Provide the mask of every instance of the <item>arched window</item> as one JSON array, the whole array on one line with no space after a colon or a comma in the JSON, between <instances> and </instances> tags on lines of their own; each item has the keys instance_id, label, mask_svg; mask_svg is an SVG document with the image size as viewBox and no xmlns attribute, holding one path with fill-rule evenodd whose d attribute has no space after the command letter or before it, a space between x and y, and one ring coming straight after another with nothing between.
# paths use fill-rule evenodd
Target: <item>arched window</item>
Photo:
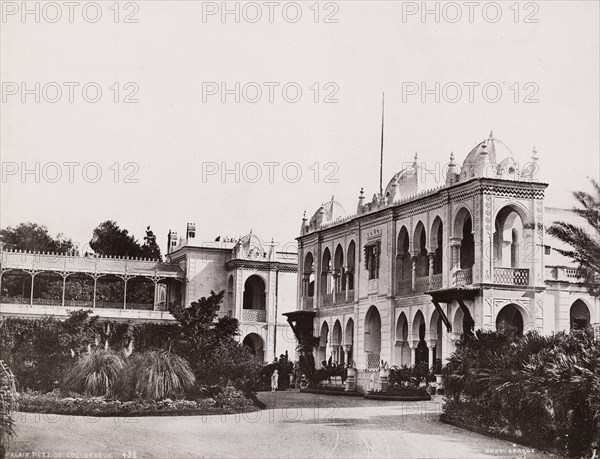
<instances>
[{"instance_id":1,"label":"arched window","mask_svg":"<svg viewBox=\"0 0 600 459\"><path fill-rule=\"evenodd\" d=\"M314 262L312 253L308 252L305 258L304 263L303 269L304 279L303 278L304 286L304 295L310 297L314 297Z\"/></svg>"},{"instance_id":2,"label":"arched window","mask_svg":"<svg viewBox=\"0 0 600 459\"><path fill-rule=\"evenodd\" d=\"M496 328L498 332L510 338L518 337L523 335L524 325L523 316L518 308L512 304L504 306L498 314L496 321Z\"/></svg>"},{"instance_id":3,"label":"arched window","mask_svg":"<svg viewBox=\"0 0 600 459\"><path fill-rule=\"evenodd\" d=\"M590 312L586 304L581 300L576 300L572 305L570 309L570 330L584 329L590 325Z\"/></svg>"},{"instance_id":4,"label":"arched window","mask_svg":"<svg viewBox=\"0 0 600 459\"><path fill-rule=\"evenodd\" d=\"M432 226L431 239L432 237L432 248L434 252L433 270L433 274L442 274L443 250L443 224L440 218L436 217Z\"/></svg>"},{"instance_id":5,"label":"arched window","mask_svg":"<svg viewBox=\"0 0 600 459\"><path fill-rule=\"evenodd\" d=\"M336 292L341 292L345 291L346 281L345 282L344 261L344 256L342 247L339 243L335 251L334 260L334 268L335 284L335 288Z\"/></svg>"},{"instance_id":6,"label":"arched window","mask_svg":"<svg viewBox=\"0 0 600 459\"><path fill-rule=\"evenodd\" d=\"M463 225L462 232L462 236L460 250L460 268L462 269L471 268L474 264L474 237L472 231L472 221L470 215L465 220Z\"/></svg>"},{"instance_id":7,"label":"arched window","mask_svg":"<svg viewBox=\"0 0 600 459\"><path fill-rule=\"evenodd\" d=\"M364 348L366 354L367 366L368 369L378 368L380 364L381 342L381 318L378 310L375 306L371 306L368 311L365 317Z\"/></svg>"},{"instance_id":8,"label":"arched window","mask_svg":"<svg viewBox=\"0 0 600 459\"><path fill-rule=\"evenodd\" d=\"M243 340L243 344L258 361L264 362L264 343L261 337L255 333L249 333Z\"/></svg>"},{"instance_id":9,"label":"arched window","mask_svg":"<svg viewBox=\"0 0 600 459\"><path fill-rule=\"evenodd\" d=\"M523 243L522 239L523 231L523 222L521 217L517 211L511 206L507 206L499 211L495 221L494 244L494 258L496 267L517 268L520 266L520 250Z\"/></svg>"},{"instance_id":10,"label":"arched window","mask_svg":"<svg viewBox=\"0 0 600 459\"><path fill-rule=\"evenodd\" d=\"M354 290L355 262L355 256L356 246L354 242L355 241L351 241L348 247L347 258L347 265L349 272L347 281L349 290Z\"/></svg>"},{"instance_id":11,"label":"arched window","mask_svg":"<svg viewBox=\"0 0 600 459\"><path fill-rule=\"evenodd\" d=\"M248 309L265 310L265 284L261 277L256 275L251 275L246 281L244 286L243 303L243 308Z\"/></svg>"},{"instance_id":12,"label":"arched window","mask_svg":"<svg viewBox=\"0 0 600 459\"><path fill-rule=\"evenodd\" d=\"M327 294L332 292L331 277L332 277L331 254L328 248L326 248L323 254L322 260L321 271L321 286L320 290L323 295Z\"/></svg>"}]
</instances>

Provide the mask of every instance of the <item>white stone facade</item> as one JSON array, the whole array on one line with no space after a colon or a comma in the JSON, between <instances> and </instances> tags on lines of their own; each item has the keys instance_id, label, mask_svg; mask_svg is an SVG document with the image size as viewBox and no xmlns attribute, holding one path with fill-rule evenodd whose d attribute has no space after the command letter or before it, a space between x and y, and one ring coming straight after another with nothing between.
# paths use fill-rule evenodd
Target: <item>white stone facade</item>
<instances>
[{"instance_id":1,"label":"white stone facade","mask_svg":"<svg viewBox=\"0 0 600 459\"><path fill-rule=\"evenodd\" d=\"M332 356L335 361L347 363L352 360L361 372L375 371L383 361L391 365L410 365L425 361L431 366L437 359L446 360L462 333L477 329L498 330L508 333L522 333L532 329L547 333L600 322L599 300L590 296L582 286L574 267L553 250L559 243L545 234L544 228L555 220L572 219L573 215L551 209L545 216L544 193L547 185L536 180L538 160L535 150L531 162L520 168L505 145L491 135L470 152L460 169L451 157L444 185L422 191L418 162L395 174L382 195L378 193L367 203L361 189L356 214L348 216L341 205L333 199L320 207L310 220L303 219L298 243L298 309L315 311L314 335L320 339L314 358L320 362ZM495 157L503 150L509 153L505 159Z\"/></svg>"}]
</instances>

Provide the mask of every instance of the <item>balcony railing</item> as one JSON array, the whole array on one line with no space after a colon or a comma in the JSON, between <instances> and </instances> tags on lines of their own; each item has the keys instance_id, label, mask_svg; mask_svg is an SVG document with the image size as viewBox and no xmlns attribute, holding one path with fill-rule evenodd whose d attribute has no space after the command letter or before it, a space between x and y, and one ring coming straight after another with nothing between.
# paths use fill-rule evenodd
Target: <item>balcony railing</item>
<instances>
[{"instance_id":1,"label":"balcony railing","mask_svg":"<svg viewBox=\"0 0 600 459\"><path fill-rule=\"evenodd\" d=\"M380 357L380 353L376 353L369 352L365 353L367 366L367 369L375 369L379 368L381 360Z\"/></svg>"},{"instance_id":2,"label":"balcony railing","mask_svg":"<svg viewBox=\"0 0 600 459\"><path fill-rule=\"evenodd\" d=\"M332 293L322 294L322 304L324 308L329 307L331 307L333 304L333 295Z\"/></svg>"},{"instance_id":3,"label":"balcony railing","mask_svg":"<svg viewBox=\"0 0 600 459\"><path fill-rule=\"evenodd\" d=\"M266 310L244 309L242 311L242 321L259 322L266 322Z\"/></svg>"},{"instance_id":4,"label":"balcony railing","mask_svg":"<svg viewBox=\"0 0 600 459\"><path fill-rule=\"evenodd\" d=\"M126 308L124 308L123 302L114 302L100 301L96 300L95 308L108 309L121 309L144 310L154 310L154 305L146 303L127 303ZM64 302L64 307L90 309L94 307L92 300L66 300ZM33 298L33 305L38 306L63 306L62 299L55 299ZM1 297L0 303L13 304L19 304L30 305L30 298L18 297ZM157 304L157 310L165 310L165 304Z\"/></svg>"},{"instance_id":5,"label":"balcony railing","mask_svg":"<svg viewBox=\"0 0 600 459\"><path fill-rule=\"evenodd\" d=\"M354 291L355 290L352 289L348 290L347 301L348 302L353 302L354 300Z\"/></svg>"},{"instance_id":6,"label":"balcony railing","mask_svg":"<svg viewBox=\"0 0 600 459\"><path fill-rule=\"evenodd\" d=\"M472 267L469 268L466 268L455 271L453 275L453 287L461 287L467 285L472 285Z\"/></svg>"},{"instance_id":7,"label":"balcony railing","mask_svg":"<svg viewBox=\"0 0 600 459\"><path fill-rule=\"evenodd\" d=\"M433 290L441 289L443 284L443 278L441 273L438 274L434 274L433 273L431 282L430 289Z\"/></svg>"},{"instance_id":8,"label":"balcony railing","mask_svg":"<svg viewBox=\"0 0 600 459\"><path fill-rule=\"evenodd\" d=\"M498 267L494 269L494 282L497 283L511 285L529 285L529 269L510 268L506 268Z\"/></svg>"},{"instance_id":9,"label":"balcony railing","mask_svg":"<svg viewBox=\"0 0 600 459\"><path fill-rule=\"evenodd\" d=\"M304 310L313 309L314 299L314 297L309 297L305 296L304 299Z\"/></svg>"},{"instance_id":10,"label":"balcony railing","mask_svg":"<svg viewBox=\"0 0 600 459\"><path fill-rule=\"evenodd\" d=\"M425 276L421 277L417 277L415 283L415 287L414 291L417 292L424 292L428 290L429 290L429 276Z\"/></svg>"},{"instance_id":11,"label":"balcony railing","mask_svg":"<svg viewBox=\"0 0 600 459\"><path fill-rule=\"evenodd\" d=\"M410 279L402 279L398 281L398 291L397 289L398 294L406 294L411 293L412 289L412 280Z\"/></svg>"}]
</instances>

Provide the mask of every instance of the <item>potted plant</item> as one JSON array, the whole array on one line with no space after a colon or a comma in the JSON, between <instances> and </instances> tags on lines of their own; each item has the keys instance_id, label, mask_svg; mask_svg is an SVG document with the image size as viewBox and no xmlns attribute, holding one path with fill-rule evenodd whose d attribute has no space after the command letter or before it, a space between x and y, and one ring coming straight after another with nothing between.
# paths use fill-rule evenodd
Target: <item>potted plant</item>
<instances>
[{"instance_id":1,"label":"potted plant","mask_svg":"<svg viewBox=\"0 0 600 459\"><path fill-rule=\"evenodd\" d=\"M387 392L388 383L390 370L389 369L388 363L385 361L381 360L381 362L379 370L379 375L381 392Z\"/></svg>"},{"instance_id":2,"label":"potted plant","mask_svg":"<svg viewBox=\"0 0 600 459\"><path fill-rule=\"evenodd\" d=\"M355 362L353 361L349 363L346 370L347 372L347 376L345 381L346 391L354 391L356 387L356 381L357 371L355 367Z\"/></svg>"},{"instance_id":3,"label":"potted plant","mask_svg":"<svg viewBox=\"0 0 600 459\"><path fill-rule=\"evenodd\" d=\"M436 380L437 392L439 394L443 394L445 378L443 372L443 367L441 359L436 359L435 363L432 369L432 373L434 374Z\"/></svg>"}]
</instances>

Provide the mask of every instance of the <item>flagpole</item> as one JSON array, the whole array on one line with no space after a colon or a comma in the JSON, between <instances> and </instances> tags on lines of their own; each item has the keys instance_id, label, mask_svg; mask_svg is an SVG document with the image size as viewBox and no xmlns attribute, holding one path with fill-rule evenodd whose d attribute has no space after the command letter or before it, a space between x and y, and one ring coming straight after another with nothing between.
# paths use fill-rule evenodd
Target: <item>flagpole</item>
<instances>
[{"instance_id":1,"label":"flagpole","mask_svg":"<svg viewBox=\"0 0 600 459\"><path fill-rule=\"evenodd\" d=\"M382 113L381 136L381 140L380 163L380 197L383 198L383 164L384 130L384 105L385 95L383 92L382 103Z\"/></svg>"}]
</instances>

